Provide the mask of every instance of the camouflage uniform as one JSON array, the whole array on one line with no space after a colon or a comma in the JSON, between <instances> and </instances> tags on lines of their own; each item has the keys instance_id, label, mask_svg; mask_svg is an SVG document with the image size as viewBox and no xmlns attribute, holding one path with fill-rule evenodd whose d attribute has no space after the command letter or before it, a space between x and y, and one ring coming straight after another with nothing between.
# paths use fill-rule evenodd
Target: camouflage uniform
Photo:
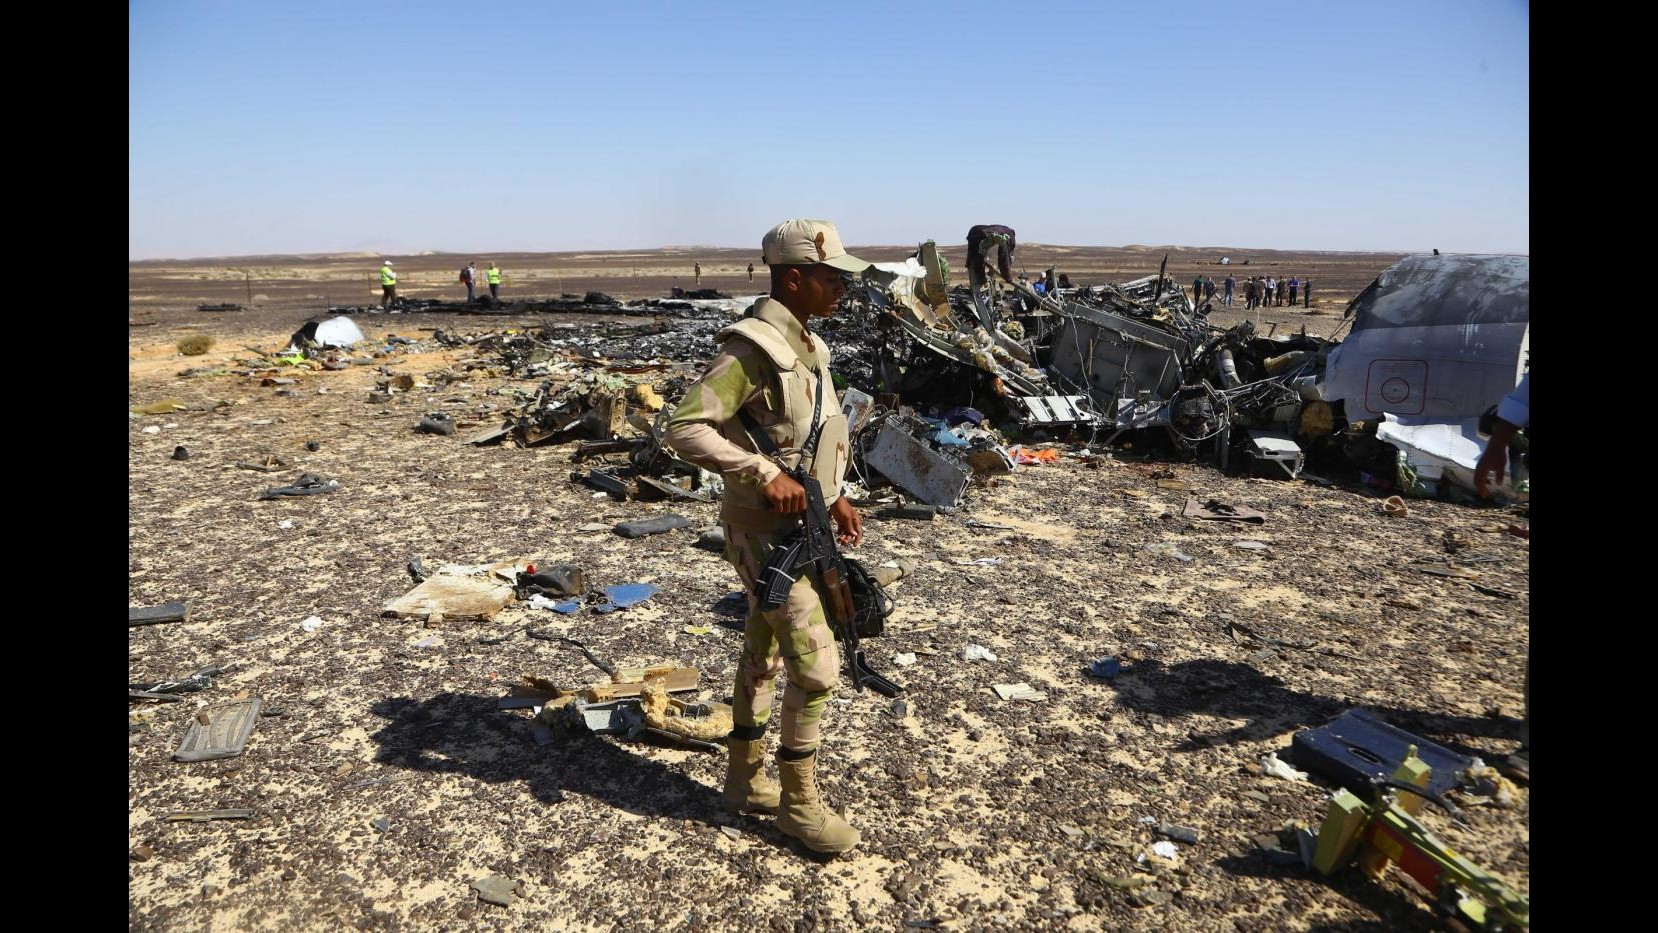
<instances>
[{"instance_id":1,"label":"camouflage uniform","mask_svg":"<svg viewBox=\"0 0 1658 933\"><path fill-rule=\"evenodd\" d=\"M806 574L796 581L783 606L767 613L758 609L755 582L773 547L796 525L796 518L767 510L762 490L783 468L759 452L736 414L744 409L779 449L782 461L792 468L809 433L818 380L827 380L828 348L819 337L808 332L783 304L766 297L757 304L753 317L721 331L722 351L688 392L668 423L669 442L683 458L723 474L727 485L720 514L727 541L725 556L735 567L750 599L744 646L734 694L733 715L737 727L764 726L770 716L776 675L786 668L781 744L796 752L816 749L822 715L839 675L840 659L816 583ZM812 471L821 482L828 505L837 499L850 454L847 427L831 384L824 383L820 438Z\"/></svg>"}]
</instances>

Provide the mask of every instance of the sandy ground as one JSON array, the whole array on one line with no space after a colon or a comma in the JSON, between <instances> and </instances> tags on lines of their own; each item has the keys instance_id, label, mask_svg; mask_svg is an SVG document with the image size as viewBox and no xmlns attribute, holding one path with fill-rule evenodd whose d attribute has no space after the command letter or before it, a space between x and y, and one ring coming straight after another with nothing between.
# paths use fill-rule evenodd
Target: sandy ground
<instances>
[{"instance_id":1,"label":"sandy ground","mask_svg":"<svg viewBox=\"0 0 1658 933\"><path fill-rule=\"evenodd\" d=\"M1409 518L1384 518L1372 489L1226 476L1207 466L1145 460L1131 447L1096 469L1071 456L971 491L964 509L930 523L870 520L859 557L871 565L907 556L921 567L894 590L900 607L885 636L865 643L878 667L907 687L902 717L881 696L844 689L831 706L821 767L826 795L864 834L856 853L828 863L806 855L762 819L724 816L716 804L724 761L706 753L599 738L534 739L529 711L496 709L521 672L577 685L602 677L573 648L525 636L526 625L570 634L616 665L674 660L701 669L703 698L728 698L742 624L716 608L737 582L722 560L691 545L717 505L612 502L569 482L571 446L477 448L412 430L426 410L485 425L537 384L477 370L464 382L370 403L378 366L419 379L457 367L466 350L398 351L342 372L283 371L296 384L272 387L233 372L324 305L369 297L374 259L268 259L250 312L199 314L196 302L242 301L241 265L133 263L130 326L129 404L178 398L187 409L129 421L129 604L194 601L192 621L129 629L129 680L178 678L215 663L229 672L188 702L129 708L129 926L141 930L364 929L896 928L931 920L949 928L1426 929L1432 915L1394 873L1382 884L1269 864L1253 840L1295 819L1318 825L1329 788L1261 776L1255 762L1301 729L1361 703L1434 740L1495 762L1516 748L1529 615L1529 541L1505 533L1513 514L1414 500ZM447 621L437 628L380 615L382 605L412 587L403 565L417 555L430 567L522 557L581 563L593 585L653 581L663 592L623 613L569 617L511 607L489 622ZM509 272L560 270L563 291L659 296L690 253L498 258ZM1455 849L1529 891L1529 800L1522 790L1517 809L1467 806L1467 827L1430 810L1423 819ZM265 705L244 757L196 764L170 760L199 703L256 695ZM1261 254L1257 261L1329 282L1330 315L1268 310L1327 334L1348 299L1395 258L1370 254ZM374 347L436 327L483 332L529 321L411 315L358 318ZM1154 272L1162 251L1075 251L1072 278L1085 283ZM1265 510L1260 527L1186 521L1178 515L1188 493ZM582 528L672 511L689 516L693 530L634 540ZM1157 839L1146 819L1192 826L1201 836L1172 864L1140 859ZM259 502L256 497L307 470L340 480L336 494ZM1506 600L1421 570L1446 556L1446 532L1469 542L1453 559ZM414 256L399 263L416 298L429 261L433 298L459 261ZM523 882L513 907L482 904L469 884L495 872ZM246 821L166 822L170 809L254 808ZM1133 665L1112 684L1083 675L1086 662L1114 652ZM1023 681L1049 694L1043 704L1000 700L991 685ZM207 356L179 357L172 342L192 330L218 338ZM1228 620L1305 648L1276 648L1225 634ZM235 467L274 453L290 468L270 475ZM739 269L747 254L717 252L703 267ZM990 647L999 661L960 661L968 643ZM1173 542L1190 563L1146 550ZM703 283L745 292L725 271ZM892 654L914 651L919 663L900 669Z\"/></svg>"}]
</instances>

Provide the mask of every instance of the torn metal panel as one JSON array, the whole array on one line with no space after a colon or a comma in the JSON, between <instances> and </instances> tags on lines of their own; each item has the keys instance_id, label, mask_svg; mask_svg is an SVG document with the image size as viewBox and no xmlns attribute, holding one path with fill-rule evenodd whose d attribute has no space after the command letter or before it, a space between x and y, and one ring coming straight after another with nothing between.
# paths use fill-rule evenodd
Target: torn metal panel
<instances>
[{"instance_id":1,"label":"torn metal panel","mask_svg":"<svg viewBox=\"0 0 1658 933\"><path fill-rule=\"evenodd\" d=\"M900 263L879 263L866 273L866 299L889 320L896 322L911 339L940 356L977 368L1001 379L1007 387L1022 395L1045 395L1047 376L1034 366L1034 353L1014 334L1008 334L993 316L974 315L965 297L956 308L950 300L948 266L931 240L918 246L917 254ZM974 327L975 321L986 322Z\"/></svg>"},{"instance_id":2,"label":"torn metal panel","mask_svg":"<svg viewBox=\"0 0 1658 933\"><path fill-rule=\"evenodd\" d=\"M1384 413L1376 431L1376 438L1400 450L1398 455L1414 476L1417 486L1404 491L1414 494L1433 495L1438 493L1440 483L1448 481L1468 491L1475 489L1474 473L1477 462L1487 443L1478 432L1478 418L1454 420L1398 417ZM1517 494L1515 468L1506 469L1502 484L1495 487L1498 492L1510 498Z\"/></svg>"},{"instance_id":3,"label":"torn metal panel","mask_svg":"<svg viewBox=\"0 0 1658 933\"><path fill-rule=\"evenodd\" d=\"M605 492L617 501L625 501L633 491L626 481L611 471L600 469L594 469L584 475L579 473L575 474L572 478Z\"/></svg>"},{"instance_id":4,"label":"torn metal panel","mask_svg":"<svg viewBox=\"0 0 1658 933\"><path fill-rule=\"evenodd\" d=\"M713 501L713 497L704 492L693 490L666 480L643 475L635 477L638 487L638 492L636 497L642 501L650 501L651 495L645 490L652 490L662 498L686 499L706 503Z\"/></svg>"},{"instance_id":5,"label":"torn metal panel","mask_svg":"<svg viewBox=\"0 0 1658 933\"><path fill-rule=\"evenodd\" d=\"M1349 419L1371 419L1383 413L1446 420L1476 417L1514 388L1529 356L1529 257L1492 255L1420 255L1408 257L1382 273L1350 306L1353 332L1329 353L1321 389L1325 401L1345 400Z\"/></svg>"},{"instance_id":6,"label":"torn metal panel","mask_svg":"<svg viewBox=\"0 0 1658 933\"><path fill-rule=\"evenodd\" d=\"M1038 370L1016 360L981 328L974 335L958 331L948 333L939 329L930 328L903 315L893 313L892 318L917 343L943 357L978 368L1001 378L1010 389L1022 395L1040 395L1047 387L1046 377ZM999 360L997 350L1009 359Z\"/></svg>"},{"instance_id":7,"label":"torn metal panel","mask_svg":"<svg viewBox=\"0 0 1658 933\"><path fill-rule=\"evenodd\" d=\"M1161 400L1171 397L1184 380L1184 361L1189 358L1193 348L1187 340L1163 330L1107 311L1067 302L1064 316L1051 344L1052 366L1059 374L1074 383L1082 385L1109 410L1116 408L1116 400L1136 398L1143 392L1150 392L1153 399Z\"/></svg>"},{"instance_id":8,"label":"torn metal panel","mask_svg":"<svg viewBox=\"0 0 1658 933\"><path fill-rule=\"evenodd\" d=\"M483 445L500 441L507 437L511 432L510 426L495 426L483 430L467 439L463 442L472 445Z\"/></svg>"},{"instance_id":9,"label":"torn metal panel","mask_svg":"<svg viewBox=\"0 0 1658 933\"><path fill-rule=\"evenodd\" d=\"M624 699L601 703L589 704L578 701L570 707L575 720L591 732L598 734L625 734L643 724L644 719L640 701L636 699Z\"/></svg>"},{"instance_id":10,"label":"torn metal panel","mask_svg":"<svg viewBox=\"0 0 1658 933\"><path fill-rule=\"evenodd\" d=\"M874 445L865 458L867 464L879 471L896 485L925 503L937 506L954 506L959 502L971 476L971 471L956 461L937 452L926 442L915 436L918 431L924 434L936 433L936 429L918 419L893 417L883 422Z\"/></svg>"},{"instance_id":11,"label":"torn metal panel","mask_svg":"<svg viewBox=\"0 0 1658 933\"><path fill-rule=\"evenodd\" d=\"M874 398L857 388L848 387L843 394L841 401L842 412L846 419L849 433L855 435L875 406Z\"/></svg>"},{"instance_id":12,"label":"torn metal panel","mask_svg":"<svg viewBox=\"0 0 1658 933\"><path fill-rule=\"evenodd\" d=\"M1297 478L1304 463L1304 453L1288 433L1251 427L1248 431L1248 446L1246 450L1252 461L1252 471L1255 475Z\"/></svg>"},{"instance_id":13,"label":"torn metal panel","mask_svg":"<svg viewBox=\"0 0 1658 933\"><path fill-rule=\"evenodd\" d=\"M257 719L261 703L259 697L210 706L202 709L191 723L173 759L184 762L197 762L238 756L243 753Z\"/></svg>"},{"instance_id":14,"label":"torn metal panel","mask_svg":"<svg viewBox=\"0 0 1658 933\"><path fill-rule=\"evenodd\" d=\"M175 601L152 607L129 607L129 627L169 622L189 621L192 607L190 601Z\"/></svg>"},{"instance_id":15,"label":"torn metal panel","mask_svg":"<svg viewBox=\"0 0 1658 933\"><path fill-rule=\"evenodd\" d=\"M1016 398L1017 403L1024 408L1024 422L1028 425L1045 425L1056 426L1094 423L1099 418L1087 396L1024 396Z\"/></svg>"}]
</instances>

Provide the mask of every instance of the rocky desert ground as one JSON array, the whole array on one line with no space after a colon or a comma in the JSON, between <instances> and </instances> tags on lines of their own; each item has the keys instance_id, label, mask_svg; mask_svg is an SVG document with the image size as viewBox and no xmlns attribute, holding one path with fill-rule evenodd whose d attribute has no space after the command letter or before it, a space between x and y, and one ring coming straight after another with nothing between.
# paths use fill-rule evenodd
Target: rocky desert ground
<instances>
[{"instance_id":1,"label":"rocky desert ground","mask_svg":"<svg viewBox=\"0 0 1658 933\"><path fill-rule=\"evenodd\" d=\"M1281 855L1294 820L1318 829L1331 785L1262 775L1261 757L1287 753L1293 733L1361 705L1428 739L1495 764L1517 747L1529 634L1529 539L1509 533L1515 510L1413 499L1404 518L1381 513L1382 494L1344 475L1328 484L1234 476L1128 445L1102 460L1061 442L1061 458L970 489L962 508L928 522L869 518L857 557L872 566L907 558L918 568L892 588L899 607L885 634L864 644L877 668L904 685L903 706L843 684L828 714L820 767L826 796L864 835L860 848L832 862L810 856L760 818L727 816L717 805L724 757L662 742L537 732L531 710L498 708L526 674L575 687L604 678L575 648L527 632L572 636L616 666L671 662L700 670L699 699L728 700L741 635L731 568L693 543L718 513L714 503L614 501L570 480L574 444L469 446L463 436L497 421L542 380L519 380L433 338L565 324L594 329L639 327L641 319L566 315L367 315L354 318L369 339L344 355L365 360L338 370L269 364L296 327L328 306L376 301L378 255L138 262L129 265L129 407L166 409L129 420L129 606L190 600L190 620L129 628L129 682L148 685L220 666L208 690L129 703L129 925L133 930L414 929L1424 929L1437 925L1424 897L1394 871L1375 883L1351 870L1328 879ZM503 298L603 291L618 298L664 297L702 262L702 286L752 296L744 270L758 250L684 250L626 253L395 256L405 297L464 298L454 272L466 259L497 260L508 276ZM658 595L622 612L561 615L513 603L490 619L395 619L381 610L415 585L405 565L418 556L425 566L575 562L594 586L648 581ZM1331 335L1347 302L1397 255L1170 248L1170 275L1266 272L1314 279L1314 308L1264 308L1261 324ZM1421 819L1455 850L1529 893L1529 800L1523 786L1508 806L1463 798L1464 824L1428 807ZM1153 274L1165 249L1028 246L1018 256L1031 273L1053 264L1081 285ZM241 698L262 701L245 754L208 762L172 760L199 707ZM1181 518L1190 495L1262 510L1260 526ZM690 518L689 530L624 540L612 524L672 512ZM338 480L332 494L260 500L305 472ZM1170 860L1152 852L1165 822L1197 831ZM445 410L464 426L454 437L414 431L425 413ZM247 819L168 820L174 811L250 808ZM391 375L410 375L416 387L378 402L370 394ZM509 905L481 901L475 881L504 877ZM1112 681L1087 676L1088 662L1114 654L1124 667ZM1023 681L1046 697L1004 701L991 687ZM193 333L214 338L208 353L183 357L175 343ZM625 374L662 388L686 366ZM962 660L968 644L988 647L997 660ZM874 247L867 258L898 259L911 247ZM196 306L226 301L247 309L209 314Z\"/></svg>"}]
</instances>

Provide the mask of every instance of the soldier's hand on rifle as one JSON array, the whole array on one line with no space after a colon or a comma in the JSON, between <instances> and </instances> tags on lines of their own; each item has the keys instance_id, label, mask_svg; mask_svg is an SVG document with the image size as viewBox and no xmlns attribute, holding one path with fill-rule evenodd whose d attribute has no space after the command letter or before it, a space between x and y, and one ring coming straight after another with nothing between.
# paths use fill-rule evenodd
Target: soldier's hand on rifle
<instances>
[{"instance_id":1,"label":"soldier's hand on rifle","mask_svg":"<svg viewBox=\"0 0 1658 933\"><path fill-rule=\"evenodd\" d=\"M780 473L763 488L763 494L772 510L785 514L796 514L806 510L806 497L804 488L786 473Z\"/></svg>"},{"instance_id":2,"label":"soldier's hand on rifle","mask_svg":"<svg viewBox=\"0 0 1658 933\"><path fill-rule=\"evenodd\" d=\"M838 544L852 546L861 542L862 534L862 518L846 497L842 495L830 508L831 516L837 527L836 540Z\"/></svg>"}]
</instances>

